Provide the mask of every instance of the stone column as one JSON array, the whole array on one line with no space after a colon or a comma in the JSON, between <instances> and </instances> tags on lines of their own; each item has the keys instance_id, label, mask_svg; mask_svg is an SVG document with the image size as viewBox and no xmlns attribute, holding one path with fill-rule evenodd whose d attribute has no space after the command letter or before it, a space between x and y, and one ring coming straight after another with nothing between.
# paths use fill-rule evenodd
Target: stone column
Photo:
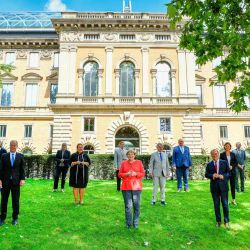
<instances>
[{"instance_id":1,"label":"stone column","mask_svg":"<svg viewBox=\"0 0 250 250\"><path fill-rule=\"evenodd\" d=\"M68 92L68 78L67 74L68 70L67 71L68 66L66 62L68 62L69 58L69 47L67 46L62 46L60 47L59 62L59 69L58 86L58 93L57 97L59 97L61 95L66 95Z\"/></svg>"},{"instance_id":2,"label":"stone column","mask_svg":"<svg viewBox=\"0 0 250 250\"><path fill-rule=\"evenodd\" d=\"M70 54L68 63L66 60L65 64L66 63L68 67L68 92L69 94L74 96L75 94L76 75L76 65L77 47L75 46L71 46L69 50Z\"/></svg>"},{"instance_id":3,"label":"stone column","mask_svg":"<svg viewBox=\"0 0 250 250\"><path fill-rule=\"evenodd\" d=\"M120 92L119 94L119 88L120 74L121 70L119 69L115 69L114 73L115 71L115 75L116 89L116 96L119 96Z\"/></svg>"},{"instance_id":4,"label":"stone column","mask_svg":"<svg viewBox=\"0 0 250 250\"><path fill-rule=\"evenodd\" d=\"M78 71L78 82L79 86L78 89L78 93L79 95L83 95L83 81L84 69L78 69L77 73Z\"/></svg>"},{"instance_id":5,"label":"stone column","mask_svg":"<svg viewBox=\"0 0 250 250\"><path fill-rule=\"evenodd\" d=\"M179 71L179 92L180 96L186 96L187 94L188 87L187 86L187 68L186 55L184 50L177 50L178 55Z\"/></svg>"},{"instance_id":6,"label":"stone column","mask_svg":"<svg viewBox=\"0 0 250 250\"><path fill-rule=\"evenodd\" d=\"M152 83L152 93L155 98L156 95L156 76L157 70L155 69L151 69L151 73Z\"/></svg>"},{"instance_id":7,"label":"stone column","mask_svg":"<svg viewBox=\"0 0 250 250\"><path fill-rule=\"evenodd\" d=\"M139 96L139 77L140 69L135 69L135 96Z\"/></svg>"},{"instance_id":8,"label":"stone column","mask_svg":"<svg viewBox=\"0 0 250 250\"><path fill-rule=\"evenodd\" d=\"M188 94L191 95L196 95L195 75L195 58L194 53L190 52L186 52L186 56L187 72L187 86Z\"/></svg>"},{"instance_id":9,"label":"stone column","mask_svg":"<svg viewBox=\"0 0 250 250\"><path fill-rule=\"evenodd\" d=\"M112 58L113 48L111 47L106 47L105 52L106 50L106 89L105 94L108 96L112 96L112 65L113 67L112 62Z\"/></svg>"},{"instance_id":10,"label":"stone column","mask_svg":"<svg viewBox=\"0 0 250 250\"><path fill-rule=\"evenodd\" d=\"M103 94L102 82L103 76L103 71L105 70L101 69L98 69L98 80L99 78L98 87L98 96L102 96Z\"/></svg>"},{"instance_id":11,"label":"stone column","mask_svg":"<svg viewBox=\"0 0 250 250\"><path fill-rule=\"evenodd\" d=\"M149 86L148 82L149 60L149 49L147 47L143 47L141 50L142 54L142 96L148 96L149 94Z\"/></svg>"}]
</instances>

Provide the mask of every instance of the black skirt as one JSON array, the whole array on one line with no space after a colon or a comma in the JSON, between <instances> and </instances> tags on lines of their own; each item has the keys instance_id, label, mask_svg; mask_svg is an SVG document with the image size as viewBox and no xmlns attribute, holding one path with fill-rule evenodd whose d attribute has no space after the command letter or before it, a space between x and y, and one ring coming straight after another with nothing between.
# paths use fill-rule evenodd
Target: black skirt
<instances>
[{"instance_id":1,"label":"black skirt","mask_svg":"<svg viewBox=\"0 0 250 250\"><path fill-rule=\"evenodd\" d=\"M69 186L76 188L86 188L88 183L89 175L89 167L81 165L75 165L70 168L70 175L69 182ZM88 156L89 155L84 154L78 155L80 154L74 153L71 157L70 162L80 161L84 161L89 163L90 165L90 160Z\"/></svg>"}]
</instances>

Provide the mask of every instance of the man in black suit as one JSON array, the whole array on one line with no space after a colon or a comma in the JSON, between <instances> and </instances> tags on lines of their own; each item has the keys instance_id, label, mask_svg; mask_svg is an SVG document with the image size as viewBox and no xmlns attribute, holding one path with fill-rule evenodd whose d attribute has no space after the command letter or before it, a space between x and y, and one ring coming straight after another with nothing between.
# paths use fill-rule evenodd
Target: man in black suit
<instances>
[{"instance_id":1,"label":"man in black suit","mask_svg":"<svg viewBox=\"0 0 250 250\"><path fill-rule=\"evenodd\" d=\"M69 166L70 155L70 151L67 150L67 144L65 143L63 143L61 147L61 150L58 150L55 158L56 160L56 171L54 183L54 187L53 192L56 192L58 188L58 184L60 176L62 173L61 187L61 191L64 192L64 188L65 182L66 177Z\"/></svg>"},{"instance_id":2,"label":"man in black suit","mask_svg":"<svg viewBox=\"0 0 250 250\"><path fill-rule=\"evenodd\" d=\"M15 140L10 141L10 152L2 155L0 163L0 186L2 189L1 206L0 227L4 224L7 214L7 210L8 200L10 192L12 196L12 205L13 211L12 218L13 218L12 222L13 226L18 224L19 207L20 193L20 186L24 185L25 181L24 162L22 154L16 152L19 143Z\"/></svg>"},{"instance_id":3,"label":"man in black suit","mask_svg":"<svg viewBox=\"0 0 250 250\"><path fill-rule=\"evenodd\" d=\"M222 203L224 218L224 224L226 228L229 227L229 217L228 196L228 185L229 171L229 167L228 162L223 160L219 160L219 152L217 149L213 149L211 152L212 161L211 161L207 164L205 176L210 179L210 191L211 191L214 204L214 207L216 219L216 225L218 228L221 224L220 202Z\"/></svg>"}]
</instances>

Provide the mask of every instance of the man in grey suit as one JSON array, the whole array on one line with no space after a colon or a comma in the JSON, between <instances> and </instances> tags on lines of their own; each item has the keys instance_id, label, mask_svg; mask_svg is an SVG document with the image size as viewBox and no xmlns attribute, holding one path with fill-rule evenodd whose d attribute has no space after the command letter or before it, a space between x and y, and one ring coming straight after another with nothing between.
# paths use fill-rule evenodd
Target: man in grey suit
<instances>
[{"instance_id":1,"label":"man in grey suit","mask_svg":"<svg viewBox=\"0 0 250 250\"><path fill-rule=\"evenodd\" d=\"M169 173L169 166L168 155L164 152L163 151L163 145L162 143L158 143L156 147L158 152L154 152L151 156L149 166L149 172L153 179L153 192L152 205L155 205L156 203L157 198L158 186L160 186L160 191L161 205L166 205L165 200L165 190L166 178Z\"/></svg>"},{"instance_id":2,"label":"man in grey suit","mask_svg":"<svg viewBox=\"0 0 250 250\"><path fill-rule=\"evenodd\" d=\"M127 160L126 152L127 154L127 152L125 148L124 149L125 144L124 141L120 141L118 145L118 147L119 148L115 149L114 156L114 164L116 172L117 184L117 191L120 191L121 177L120 179L118 175L120 167L123 160Z\"/></svg>"},{"instance_id":3,"label":"man in grey suit","mask_svg":"<svg viewBox=\"0 0 250 250\"><path fill-rule=\"evenodd\" d=\"M247 161L246 152L242 149L241 148L241 143L239 142L236 143L236 148L237 149L233 150L234 155L235 154L238 165L235 170L236 170L236 188L237 192L240 192L239 185L239 177L240 175L241 187L241 191L244 192L245 186L244 187L245 176L244 171L245 173L246 159Z\"/></svg>"}]
</instances>

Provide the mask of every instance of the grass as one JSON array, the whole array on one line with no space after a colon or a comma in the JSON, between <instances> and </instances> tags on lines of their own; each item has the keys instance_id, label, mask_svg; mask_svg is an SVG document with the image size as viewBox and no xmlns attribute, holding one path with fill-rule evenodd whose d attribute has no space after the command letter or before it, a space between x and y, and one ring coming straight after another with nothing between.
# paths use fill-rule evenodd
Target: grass
<instances>
[{"instance_id":1,"label":"grass","mask_svg":"<svg viewBox=\"0 0 250 250\"><path fill-rule=\"evenodd\" d=\"M190 193L176 193L176 182L167 181L167 207L161 207L158 202L153 208L151 204L152 181L143 181L144 189L142 195L140 225L139 230L124 228L124 207L121 193L115 192L115 181L91 181L86 191L85 202L84 206L74 206L71 188L67 186L65 193L52 193L52 180L26 180L26 185L22 188L21 199L21 213L19 217L19 225L15 227L11 225L11 215L12 211L9 200L9 210L5 225L0 228L0 248L4 250L13 249L40 249L52 250L91 249L198 249L245 249L250 248L250 182L246 183L246 193L237 194L237 207L230 206L231 229L227 230L223 227L215 228L215 219L211 195L209 191L209 181L190 181ZM148 246L143 245L148 241Z\"/></svg>"}]
</instances>

